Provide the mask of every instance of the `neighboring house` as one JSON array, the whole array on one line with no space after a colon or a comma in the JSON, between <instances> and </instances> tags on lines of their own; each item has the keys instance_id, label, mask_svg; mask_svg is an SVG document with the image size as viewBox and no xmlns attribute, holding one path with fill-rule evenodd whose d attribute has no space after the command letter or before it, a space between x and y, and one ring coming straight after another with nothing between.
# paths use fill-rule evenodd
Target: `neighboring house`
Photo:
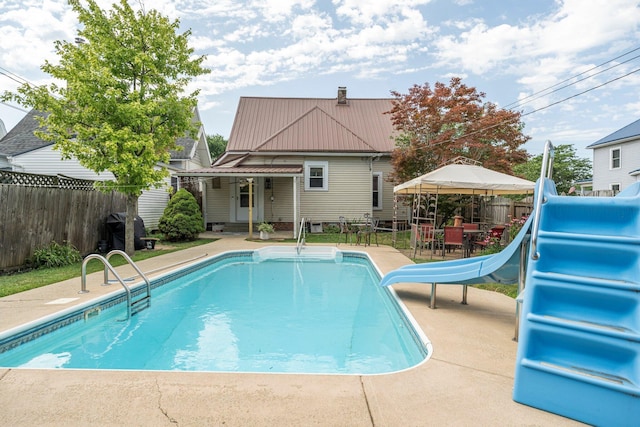
<instances>
[{"instance_id":1,"label":"neighboring house","mask_svg":"<svg viewBox=\"0 0 640 427\"><path fill-rule=\"evenodd\" d=\"M36 116L44 113L32 110L12 129L5 136L0 139L0 169L5 170L47 175L62 175L75 178L93 180L104 180L113 179L113 175L109 172L98 174L91 170L84 167L75 159L63 160L59 151L53 149L53 143L41 140L33 134L39 127ZM183 147L182 151L171 152L171 158L170 165L164 165L172 173L199 168L212 164L209 153L204 130L201 126L196 140L189 138L179 138L177 144ZM143 220L146 227L152 229L156 228L159 220L169 200L169 189L172 184L172 178L168 177L162 188L153 188L144 192L138 200L138 214ZM197 108L194 113L194 120L200 122Z\"/></svg>"},{"instance_id":2,"label":"neighboring house","mask_svg":"<svg viewBox=\"0 0 640 427\"><path fill-rule=\"evenodd\" d=\"M277 229L297 231L299 222L303 217L312 223L337 224L341 215L349 220L362 218L366 213L386 222L392 222L394 213L393 184L386 179L392 170L390 155L395 146L393 125L387 112L392 109L392 99L347 99L346 88L340 87L337 98L275 98L241 97L225 153L211 167L176 175L198 177L207 184L203 207L206 223L226 223L230 228L246 226L251 211L252 222L266 221L277 224ZM406 210L400 209L401 215L406 219ZM250 204L250 192L254 200Z\"/></svg>"},{"instance_id":3,"label":"neighboring house","mask_svg":"<svg viewBox=\"0 0 640 427\"><path fill-rule=\"evenodd\" d=\"M593 150L593 190L612 190L616 192L623 190L630 185L640 180L640 119L585 147Z\"/></svg>"}]
</instances>

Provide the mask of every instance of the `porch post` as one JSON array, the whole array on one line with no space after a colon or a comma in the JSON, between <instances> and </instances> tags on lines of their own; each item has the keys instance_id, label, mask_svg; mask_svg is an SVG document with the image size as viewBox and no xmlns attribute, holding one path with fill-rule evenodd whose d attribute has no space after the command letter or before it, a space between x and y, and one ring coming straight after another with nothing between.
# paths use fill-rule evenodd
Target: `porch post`
<instances>
[{"instance_id":1,"label":"porch post","mask_svg":"<svg viewBox=\"0 0 640 427\"><path fill-rule=\"evenodd\" d=\"M293 180L293 236L294 240L298 235L299 215L299 207L298 203L299 199L298 190L299 187L298 182L298 177L294 175Z\"/></svg>"},{"instance_id":2,"label":"porch post","mask_svg":"<svg viewBox=\"0 0 640 427\"><path fill-rule=\"evenodd\" d=\"M247 178L249 185L249 225L249 239L253 239L253 178Z\"/></svg>"}]
</instances>

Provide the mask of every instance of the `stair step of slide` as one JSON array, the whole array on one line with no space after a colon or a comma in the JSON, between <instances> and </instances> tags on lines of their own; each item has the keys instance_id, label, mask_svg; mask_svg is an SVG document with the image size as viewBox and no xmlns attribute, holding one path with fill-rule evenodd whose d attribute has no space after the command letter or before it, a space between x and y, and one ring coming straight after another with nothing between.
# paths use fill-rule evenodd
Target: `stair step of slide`
<instances>
[{"instance_id":1,"label":"stair step of slide","mask_svg":"<svg viewBox=\"0 0 640 427\"><path fill-rule=\"evenodd\" d=\"M569 376L575 379L586 381L593 383L598 383L602 386L619 388L621 387L631 394L640 394L640 387L627 378L611 373L593 370L577 366L568 366L546 361L527 359L523 359L522 362L526 367L553 373L564 376Z\"/></svg>"},{"instance_id":2,"label":"stair step of slide","mask_svg":"<svg viewBox=\"0 0 640 427\"><path fill-rule=\"evenodd\" d=\"M592 275L582 275L582 271L578 271L573 274L560 273L547 271L538 271L540 270L532 272L532 276L540 279L544 279L558 282L569 283L591 286L600 286L636 292L640 289L640 277L636 280L632 281L628 280L617 279L613 277L595 277Z\"/></svg>"},{"instance_id":3,"label":"stair step of slide","mask_svg":"<svg viewBox=\"0 0 640 427\"><path fill-rule=\"evenodd\" d=\"M599 323L591 321L565 318L549 315L528 314L528 320L541 323L545 323L560 327L570 327L593 333L600 333L615 336L619 338L627 339L631 341L640 342L640 333L629 328L613 325Z\"/></svg>"}]
</instances>

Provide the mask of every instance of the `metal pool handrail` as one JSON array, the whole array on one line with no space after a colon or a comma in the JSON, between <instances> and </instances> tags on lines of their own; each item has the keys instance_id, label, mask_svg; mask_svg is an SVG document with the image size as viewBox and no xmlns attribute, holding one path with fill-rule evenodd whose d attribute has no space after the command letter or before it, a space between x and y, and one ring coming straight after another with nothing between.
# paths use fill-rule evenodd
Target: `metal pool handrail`
<instances>
[{"instance_id":1,"label":"metal pool handrail","mask_svg":"<svg viewBox=\"0 0 640 427\"><path fill-rule=\"evenodd\" d=\"M537 260L540 256L537 250L537 243L539 228L541 213L541 208L543 201L543 195L545 182L545 178L551 178L553 170L554 146L550 141L546 141L544 150L540 176L537 186L537 193L534 210L535 214L533 220L531 237L532 241L531 246L531 258Z\"/></svg>"},{"instance_id":2,"label":"metal pool handrail","mask_svg":"<svg viewBox=\"0 0 640 427\"><path fill-rule=\"evenodd\" d=\"M305 225L305 218L301 219L300 227L298 233L296 248L297 253L300 254L301 246L304 245L305 241L306 234Z\"/></svg>"}]
</instances>

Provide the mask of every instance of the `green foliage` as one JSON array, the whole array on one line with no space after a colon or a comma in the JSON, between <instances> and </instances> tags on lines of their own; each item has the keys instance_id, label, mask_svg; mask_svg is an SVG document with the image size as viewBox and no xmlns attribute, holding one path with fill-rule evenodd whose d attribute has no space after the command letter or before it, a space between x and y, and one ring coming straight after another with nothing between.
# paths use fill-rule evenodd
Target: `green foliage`
<instances>
[{"instance_id":1,"label":"green foliage","mask_svg":"<svg viewBox=\"0 0 640 427\"><path fill-rule=\"evenodd\" d=\"M501 242L499 238L489 235L483 240L486 244L480 252L480 255L485 255L494 254L500 252L503 248Z\"/></svg>"},{"instance_id":2,"label":"green foliage","mask_svg":"<svg viewBox=\"0 0 640 427\"><path fill-rule=\"evenodd\" d=\"M169 164L170 150L177 150L176 140L186 134L195 135L199 124L192 122L194 108L197 104L198 91L184 94L192 78L210 71L201 66L205 58L193 56L194 50L188 46L190 30L178 35L179 21L171 21L155 10L133 9L127 0L121 0L108 11L102 10L95 0L69 0L72 9L78 15L80 44L64 40L55 42L56 61L46 61L40 69L55 79L49 85L35 86L25 82L15 93L5 92L0 100L12 100L46 114L40 118L41 129L35 133L39 138L53 143L64 159L76 158L81 165L98 173L111 172L115 179L98 183L100 189L118 191L127 195L127 216L133 219L137 199L144 190L162 186L169 172L158 164ZM126 222L127 253L133 254L133 220Z\"/></svg>"},{"instance_id":3,"label":"green foliage","mask_svg":"<svg viewBox=\"0 0 640 427\"><path fill-rule=\"evenodd\" d=\"M30 260L29 264L34 268L49 268L60 267L73 264L81 261L82 258L77 248L67 242L65 244L61 245L54 241L47 247L36 250Z\"/></svg>"},{"instance_id":4,"label":"green foliage","mask_svg":"<svg viewBox=\"0 0 640 427\"><path fill-rule=\"evenodd\" d=\"M214 160L216 159L225 152L228 142L222 135L217 134L215 135L207 135L206 137L208 146L212 159Z\"/></svg>"},{"instance_id":5,"label":"green foliage","mask_svg":"<svg viewBox=\"0 0 640 427\"><path fill-rule=\"evenodd\" d=\"M520 231L528 218L528 216L523 216L519 218L512 218L508 224L509 234L510 241L514 240L514 239Z\"/></svg>"},{"instance_id":6,"label":"green foliage","mask_svg":"<svg viewBox=\"0 0 640 427\"><path fill-rule=\"evenodd\" d=\"M266 222L262 222L257 226L258 231L266 233L273 233L275 230L272 224Z\"/></svg>"},{"instance_id":7,"label":"green foliage","mask_svg":"<svg viewBox=\"0 0 640 427\"><path fill-rule=\"evenodd\" d=\"M575 148L571 145L559 145L554 148L553 171L552 177L555 182L558 194L573 194L570 190L578 180L589 179L592 175L592 171L591 160L577 156ZM518 175L535 182L540 177L543 157L541 154L533 157L525 163L514 167L514 172Z\"/></svg>"},{"instance_id":8,"label":"green foliage","mask_svg":"<svg viewBox=\"0 0 640 427\"><path fill-rule=\"evenodd\" d=\"M512 166L526 161L528 153L520 147L530 138L522 133L524 126L520 119L522 114L510 110L500 109L493 103L484 101L485 94L462 83L461 78L453 77L448 85L437 81L432 88L427 82L424 86L414 85L406 95L391 91L395 98L390 114L394 126L398 133L396 140L396 148L392 154L392 163L394 170L391 179L396 182L402 182L429 172L460 156L480 162L484 167L506 173L512 173Z\"/></svg>"},{"instance_id":9,"label":"green foliage","mask_svg":"<svg viewBox=\"0 0 640 427\"><path fill-rule=\"evenodd\" d=\"M204 231L203 221L203 217L195 197L185 189L180 189L171 199L162 216L159 222L158 228L165 236L167 240L172 241L193 240L197 238L199 234Z\"/></svg>"}]
</instances>

